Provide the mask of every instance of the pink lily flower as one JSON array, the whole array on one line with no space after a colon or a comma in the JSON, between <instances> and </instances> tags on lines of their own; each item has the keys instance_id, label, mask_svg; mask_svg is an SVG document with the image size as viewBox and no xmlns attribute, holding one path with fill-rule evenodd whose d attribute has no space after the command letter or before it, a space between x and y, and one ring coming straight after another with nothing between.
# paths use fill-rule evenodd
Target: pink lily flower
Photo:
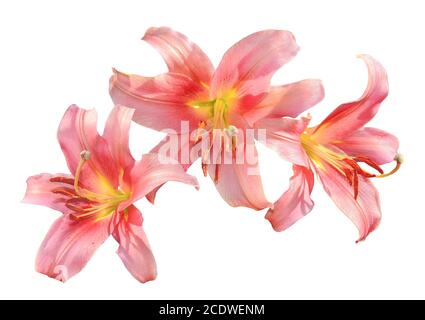
<instances>
[{"instance_id":1,"label":"pink lily flower","mask_svg":"<svg viewBox=\"0 0 425 320\"><path fill-rule=\"evenodd\" d=\"M267 143L283 157L293 163L294 174L290 181L289 188L268 212L266 216L276 231L281 231L289 227L312 210L314 204L310 197L314 182L315 171L325 190L338 207L357 227L360 235L358 241L364 240L368 234L377 228L381 218L379 195L369 178L382 178L395 173L400 167L402 159L397 153L399 143L396 137L379 129L364 127L376 114L381 103L388 95L388 85L386 72L382 65L368 55L361 56L367 65L369 74L369 82L365 92L359 100L341 105L316 127L307 127L311 119L305 118L298 120L285 118L279 119L264 119L257 125L267 128ZM380 166L396 160L395 168L387 174ZM368 166L377 172L373 174L363 166Z\"/></svg>"},{"instance_id":2,"label":"pink lily flower","mask_svg":"<svg viewBox=\"0 0 425 320\"><path fill-rule=\"evenodd\" d=\"M130 273L139 281L144 282L156 279L156 264L148 240L142 227L143 219L140 211L132 204L166 181L178 181L198 187L196 178L186 174L180 165L162 164L156 154L145 154L140 161L135 161L130 153L128 145L130 125L134 110L124 107L118 106L113 109L108 119L102 136L97 133L97 114L95 110L85 110L72 105L65 113L58 130L58 139L68 165L71 174L49 174L45 173L30 177L27 181L27 189L23 202L47 206L64 214L53 223L40 248L36 259L36 270L50 277L64 282L82 269L97 249L111 234L120 245L117 253Z\"/></svg>"},{"instance_id":3,"label":"pink lily flower","mask_svg":"<svg viewBox=\"0 0 425 320\"><path fill-rule=\"evenodd\" d=\"M319 102L323 97L323 89L320 80L305 80L282 86L270 86L270 81L275 71L294 57L299 49L291 32L278 30L267 30L254 33L238 42L225 53L219 66L215 69L206 54L195 44L183 35L168 28L149 28L143 39L160 52L170 71L155 77L147 77L125 74L116 70L110 81L110 92L113 102L135 108L134 121L142 125L158 130L172 129L180 137L178 155L180 162L186 169L200 156L205 177L208 173L223 199L232 206L244 206L259 210L272 206L265 197L257 162L247 158L257 159L257 152L253 140L249 140L247 129L253 128L253 124L266 116L277 118L285 116L293 117ZM172 134L152 151L158 152L162 146L170 141ZM207 152L196 152L207 140ZM181 138L189 132L196 132L192 139ZM186 149L190 151L191 159L182 159ZM230 163L224 163L216 160L225 158L230 159ZM188 128L182 128L182 121L188 122ZM235 161L239 153L243 161ZM147 196L153 201L155 192Z\"/></svg>"}]
</instances>

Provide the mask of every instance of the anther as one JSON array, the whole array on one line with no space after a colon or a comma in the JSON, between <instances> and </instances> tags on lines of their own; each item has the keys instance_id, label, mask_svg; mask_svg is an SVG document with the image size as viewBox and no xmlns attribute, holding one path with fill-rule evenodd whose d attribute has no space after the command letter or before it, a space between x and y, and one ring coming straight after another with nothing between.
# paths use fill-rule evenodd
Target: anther
<instances>
[{"instance_id":1,"label":"anther","mask_svg":"<svg viewBox=\"0 0 425 320\"><path fill-rule=\"evenodd\" d=\"M353 171L353 181L354 195L354 199L356 200L358 196L359 190L359 186L358 173L355 171Z\"/></svg>"},{"instance_id":2,"label":"anther","mask_svg":"<svg viewBox=\"0 0 425 320\"><path fill-rule=\"evenodd\" d=\"M59 187L57 188L53 188L51 192L55 194L59 194L64 195L69 197L73 197L77 196L74 189L69 188L65 187Z\"/></svg>"},{"instance_id":3,"label":"anther","mask_svg":"<svg viewBox=\"0 0 425 320\"><path fill-rule=\"evenodd\" d=\"M202 163L202 170L205 178L206 176L207 178L208 170L208 165L206 163Z\"/></svg>"},{"instance_id":4,"label":"anther","mask_svg":"<svg viewBox=\"0 0 425 320\"><path fill-rule=\"evenodd\" d=\"M380 173L382 174L385 172L379 166L379 165L374 162L370 159L365 157L359 156L354 159L357 161L359 161L365 163L376 170Z\"/></svg>"},{"instance_id":5,"label":"anther","mask_svg":"<svg viewBox=\"0 0 425 320\"><path fill-rule=\"evenodd\" d=\"M220 166L221 165L217 164L215 166L214 182L216 184L218 183L219 179L220 170Z\"/></svg>"},{"instance_id":6,"label":"anther","mask_svg":"<svg viewBox=\"0 0 425 320\"><path fill-rule=\"evenodd\" d=\"M48 181L52 182L56 182L72 185L74 185L74 179L70 178L62 177L53 177Z\"/></svg>"}]
</instances>

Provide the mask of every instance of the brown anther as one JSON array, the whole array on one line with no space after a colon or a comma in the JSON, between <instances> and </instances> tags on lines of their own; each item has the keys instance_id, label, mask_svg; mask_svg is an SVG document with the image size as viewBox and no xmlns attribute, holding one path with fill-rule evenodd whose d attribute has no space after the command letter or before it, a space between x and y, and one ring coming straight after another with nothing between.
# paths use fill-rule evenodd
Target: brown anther
<instances>
[{"instance_id":1,"label":"brown anther","mask_svg":"<svg viewBox=\"0 0 425 320\"><path fill-rule=\"evenodd\" d=\"M92 207L90 201L84 198L72 198L68 200L67 200L65 204L66 207L73 211L77 213L86 213L88 209L89 209Z\"/></svg>"},{"instance_id":2,"label":"brown anther","mask_svg":"<svg viewBox=\"0 0 425 320\"><path fill-rule=\"evenodd\" d=\"M203 121L199 121L198 128L203 129L206 127L206 122L202 120Z\"/></svg>"},{"instance_id":3,"label":"brown anther","mask_svg":"<svg viewBox=\"0 0 425 320\"><path fill-rule=\"evenodd\" d=\"M354 195L354 199L357 199L359 191L359 187L358 174L355 170L353 173L353 181Z\"/></svg>"},{"instance_id":4,"label":"brown anther","mask_svg":"<svg viewBox=\"0 0 425 320\"><path fill-rule=\"evenodd\" d=\"M208 171L208 165L204 163L202 163L202 169L204 177L207 177Z\"/></svg>"},{"instance_id":5,"label":"brown anther","mask_svg":"<svg viewBox=\"0 0 425 320\"><path fill-rule=\"evenodd\" d=\"M232 150L235 154L236 151L237 145L237 136L232 136Z\"/></svg>"},{"instance_id":6,"label":"brown anther","mask_svg":"<svg viewBox=\"0 0 425 320\"><path fill-rule=\"evenodd\" d=\"M342 169L350 185L351 187L353 183L353 175L352 171L347 168L344 168Z\"/></svg>"},{"instance_id":7,"label":"brown anther","mask_svg":"<svg viewBox=\"0 0 425 320\"><path fill-rule=\"evenodd\" d=\"M92 216L90 215L80 215L82 216L73 213L72 212L69 216L72 221L78 221L76 222L80 221L85 220L92 218Z\"/></svg>"},{"instance_id":8,"label":"brown anther","mask_svg":"<svg viewBox=\"0 0 425 320\"><path fill-rule=\"evenodd\" d=\"M368 164L368 165L376 170L380 173L383 174L384 172L380 166L370 159L365 157L359 156L360 157L356 157L354 160Z\"/></svg>"},{"instance_id":9,"label":"brown anther","mask_svg":"<svg viewBox=\"0 0 425 320\"><path fill-rule=\"evenodd\" d=\"M220 170L220 166L221 165L217 164L215 166L214 182L216 184L218 183L219 179Z\"/></svg>"},{"instance_id":10,"label":"brown anther","mask_svg":"<svg viewBox=\"0 0 425 320\"><path fill-rule=\"evenodd\" d=\"M367 172L361 168L355 160L346 158L348 159L346 159L342 160L352 167L355 172L365 177L369 178L373 177L376 177L376 175L371 173Z\"/></svg>"},{"instance_id":11,"label":"brown anther","mask_svg":"<svg viewBox=\"0 0 425 320\"><path fill-rule=\"evenodd\" d=\"M74 179L70 178L62 177L53 177L48 181L53 182L57 182L67 184L74 185Z\"/></svg>"},{"instance_id":12,"label":"brown anther","mask_svg":"<svg viewBox=\"0 0 425 320\"><path fill-rule=\"evenodd\" d=\"M70 188L64 187L57 187L59 188L52 189L51 192L55 194L61 194L70 197L75 197L78 195L75 192L75 190Z\"/></svg>"}]
</instances>

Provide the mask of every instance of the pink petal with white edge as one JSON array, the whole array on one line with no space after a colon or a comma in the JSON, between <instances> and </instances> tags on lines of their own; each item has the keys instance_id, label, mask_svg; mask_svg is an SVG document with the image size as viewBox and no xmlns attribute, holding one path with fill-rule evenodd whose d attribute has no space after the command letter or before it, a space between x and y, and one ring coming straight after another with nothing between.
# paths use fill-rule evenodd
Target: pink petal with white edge
<instances>
[{"instance_id":1,"label":"pink petal with white edge","mask_svg":"<svg viewBox=\"0 0 425 320\"><path fill-rule=\"evenodd\" d=\"M261 130L265 130L265 141L259 140L264 144L278 153L284 159L294 164L309 167L309 162L308 157L304 149L301 144L300 137L301 133L307 128L310 119L305 117L300 119L286 118L265 118L255 123L255 128Z\"/></svg>"},{"instance_id":2,"label":"pink petal with white edge","mask_svg":"<svg viewBox=\"0 0 425 320\"><path fill-rule=\"evenodd\" d=\"M134 109L121 106L115 106L110 113L106 123L103 135L109 146L112 155L120 170L121 171L134 164L134 159L131 154L129 148L129 131L132 118L134 113Z\"/></svg>"},{"instance_id":3,"label":"pink petal with white edge","mask_svg":"<svg viewBox=\"0 0 425 320\"><path fill-rule=\"evenodd\" d=\"M368 55L362 55L360 56L366 64L368 69L369 77L367 88L363 95L359 100L341 105L332 112L316 129L313 134L315 140L323 144L330 143L334 140L340 140L361 128L373 118L377 112L381 102L388 96L388 83L386 71L380 63Z\"/></svg>"},{"instance_id":4,"label":"pink petal with white edge","mask_svg":"<svg viewBox=\"0 0 425 320\"><path fill-rule=\"evenodd\" d=\"M173 129L179 134L181 130L181 121L189 121L189 128L196 128L201 120L206 120L207 114L201 109L195 109L189 105L191 102L209 98L205 88L188 77L182 74L167 73L153 78L149 78L136 75L129 75L118 71L114 69L114 74L110 80L110 94L112 99L115 104L133 108L135 109L133 120L142 125L156 130Z\"/></svg>"},{"instance_id":5,"label":"pink petal with white edge","mask_svg":"<svg viewBox=\"0 0 425 320\"><path fill-rule=\"evenodd\" d=\"M94 220L80 221L79 222L71 220L68 215L64 215L55 221L46 236L39 250L36 261L36 270L50 277L64 282L82 270L92 256L101 244L107 239L110 234L110 225L111 217L106 218L96 222Z\"/></svg>"},{"instance_id":6,"label":"pink petal with white edge","mask_svg":"<svg viewBox=\"0 0 425 320\"><path fill-rule=\"evenodd\" d=\"M265 117L272 118L291 117L295 118L305 111L321 101L324 96L324 89L321 81L314 79L306 79L298 82L280 86L272 86L266 97L262 100L258 106L250 109L242 116L251 124Z\"/></svg>"},{"instance_id":7,"label":"pink petal with white edge","mask_svg":"<svg viewBox=\"0 0 425 320\"><path fill-rule=\"evenodd\" d=\"M52 192L56 189L68 190L73 193L74 189L72 184L74 180L71 175L59 174L52 175L52 174L43 173L38 175L29 177L27 180L27 186L26 193L22 202L26 203L46 206L63 213L70 211L65 205L65 203L68 198L62 194ZM52 178L62 179L64 181L68 181L68 183L58 182L50 182Z\"/></svg>"},{"instance_id":8,"label":"pink petal with white edge","mask_svg":"<svg viewBox=\"0 0 425 320\"><path fill-rule=\"evenodd\" d=\"M325 190L340 210L355 224L359 231L359 238L357 242L365 240L369 233L375 230L379 225L381 217L381 213L379 195L376 189L370 181L362 176L357 177L359 181L358 188L359 192L356 200L354 197L353 187L348 182L346 178L344 177L331 167L327 166L326 165L325 170L317 170L320 179Z\"/></svg>"},{"instance_id":9,"label":"pink petal with white edge","mask_svg":"<svg viewBox=\"0 0 425 320\"><path fill-rule=\"evenodd\" d=\"M136 163L130 172L126 172L125 175L130 175L123 178L127 181L131 181L132 194L130 199L120 204L118 210L120 211L136 201L144 197L149 193L166 182L173 181L180 182L191 185L198 189L199 189L199 183L195 177L187 174L184 170L181 165L174 160L169 158L161 157L157 154L144 154L142 159Z\"/></svg>"},{"instance_id":10,"label":"pink petal with white edge","mask_svg":"<svg viewBox=\"0 0 425 320\"><path fill-rule=\"evenodd\" d=\"M107 143L104 138L99 135L97 131L97 112L94 110L86 110L79 108L74 104L68 108L63 117L59 126L57 136L71 173L74 175L81 158L80 153L86 150L90 152L90 158L82 168L79 180L79 184L93 191L103 188L99 182L99 175L107 179L109 184L113 187L117 187L118 183L118 169L115 162L112 157Z\"/></svg>"},{"instance_id":11,"label":"pink petal with white edge","mask_svg":"<svg viewBox=\"0 0 425 320\"><path fill-rule=\"evenodd\" d=\"M253 161L253 160L258 158L256 147L254 145L250 147L252 155L249 156L245 148L244 160L243 163L237 163L235 159L230 164L208 164L208 172L222 198L231 206L236 207L242 206L254 209L255 210L260 210L273 206L266 198L264 193L262 181L259 170L258 163ZM216 172L218 175L216 179Z\"/></svg>"},{"instance_id":12,"label":"pink petal with white edge","mask_svg":"<svg viewBox=\"0 0 425 320\"><path fill-rule=\"evenodd\" d=\"M123 211L123 216L113 232L113 236L120 245L117 251L117 253L130 273L139 281L143 283L155 279L157 274L156 263L146 236L142 226L143 220L140 211L134 206L132 205Z\"/></svg>"},{"instance_id":13,"label":"pink petal with white edge","mask_svg":"<svg viewBox=\"0 0 425 320\"><path fill-rule=\"evenodd\" d=\"M279 30L266 30L251 34L240 41L230 48L224 55L220 63L213 76L211 87L211 91L212 97L218 97L223 93L230 89L237 89L239 97L249 95L254 96L258 96L268 91L271 77L281 66L291 60L297 53L299 49L294 37L290 32Z\"/></svg>"},{"instance_id":14,"label":"pink petal with white edge","mask_svg":"<svg viewBox=\"0 0 425 320\"><path fill-rule=\"evenodd\" d=\"M392 162L396 156L398 151L399 143L398 139L393 135L385 131L374 128L364 128L355 132L341 141L332 143L335 145L346 153L351 156L365 156L372 160L379 165Z\"/></svg>"},{"instance_id":15,"label":"pink petal with white edge","mask_svg":"<svg viewBox=\"0 0 425 320\"><path fill-rule=\"evenodd\" d=\"M198 83L209 84L214 70L213 66L207 55L195 44L182 34L167 27L162 27L158 28L149 28L142 39L146 41L154 47L161 54L167 65L170 72L183 74L189 77Z\"/></svg>"},{"instance_id":16,"label":"pink petal with white edge","mask_svg":"<svg viewBox=\"0 0 425 320\"><path fill-rule=\"evenodd\" d=\"M310 197L310 195L314 185L314 173L308 168L301 166L294 165L293 168L294 174L291 178L289 188L274 204L274 207L267 212L266 217L272 225L275 231L283 231L292 225L311 211L314 205L314 203Z\"/></svg>"}]
</instances>

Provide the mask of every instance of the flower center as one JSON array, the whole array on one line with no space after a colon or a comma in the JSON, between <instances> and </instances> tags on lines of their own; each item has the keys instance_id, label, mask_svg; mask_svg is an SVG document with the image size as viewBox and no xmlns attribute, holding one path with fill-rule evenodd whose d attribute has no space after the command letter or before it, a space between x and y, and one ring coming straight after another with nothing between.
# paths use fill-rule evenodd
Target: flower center
<instances>
[{"instance_id":1,"label":"flower center","mask_svg":"<svg viewBox=\"0 0 425 320\"><path fill-rule=\"evenodd\" d=\"M81 170L85 163L90 160L91 155L89 151L85 150L80 153L81 158L77 167L74 179L59 177L55 177L50 179L51 182L59 182L70 185L69 187L59 187L52 190L52 193L61 194L67 197L65 204L72 212L69 217L78 221L93 218L97 221L107 217L114 213L120 203L130 198L130 194L124 192L120 189L116 190L110 186L106 179L102 177L99 177L101 184L107 184L107 190L112 190L112 192L104 194L94 192L80 186L79 181L81 173Z\"/></svg>"},{"instance_id":2,"label":"flower center","mask_svg":"<svg viewBox=\"0 0 425 320\"><path fill-rule=\"evenodd\" d=\"M356 199L358 195L358 187L359 183L358 178L358 174L366 178L381 178L389 176L396 172L400 168L402 161L401 155L397 155L394 160L396 163L396 167L388 173L384 173L383 169L375 162L366 156L361 156L351 157L341 152L335 151L323 145L316 142L309 133L307 130L301 136L301 143L304 149L311 160L319 169L326 170L326 165L333 167L337 172L346 178L351 186L353 186L354 194L354 198ZM379 174L374 174L367 171L360 167L359 163L363 163L379 172Z\"/></svg>"},{"instance_id":3,"label":"flower center","mask_svg":"<svg viewBox=\"0 0 425 320\"><path fill-rule=\"evenodd\" d=\"M208 129L219 129L223 130L229 128L229 123L228 114L229 110L235 103L237 97L237 93L235 89L225 91L216 98L212 100L204 101L192 101L188 105L195 109L202 109L208 111ZM201 129L205 129L204 125Z\"/></svg>"},{"instance_id":4,"label":"flower center","mask_svg":"<svg viewBox=\"0 0 425 320\"><path fill-rule=\"evenodd\" d=\"M237 94L236 95L236 90L229 90L214 100L202 102L193 102L189 105L196 109L207 109L208 113L208 119L205 121L199 121L198 128L193 139L196 143L202 140L203 144L202 153L202 168L205 177L208 172L208 164L212 161L216 166L214 180L217 184L219 175L219 167L217 161L221 160L225 151L233 151L232 157L236 149L238 129L233 125L230 124L228 115L230 107L234 105ZM211 159L210 155L212 149L216 149L216 153L221 154L217 158Z\"/></svg>"}]
</instances>

